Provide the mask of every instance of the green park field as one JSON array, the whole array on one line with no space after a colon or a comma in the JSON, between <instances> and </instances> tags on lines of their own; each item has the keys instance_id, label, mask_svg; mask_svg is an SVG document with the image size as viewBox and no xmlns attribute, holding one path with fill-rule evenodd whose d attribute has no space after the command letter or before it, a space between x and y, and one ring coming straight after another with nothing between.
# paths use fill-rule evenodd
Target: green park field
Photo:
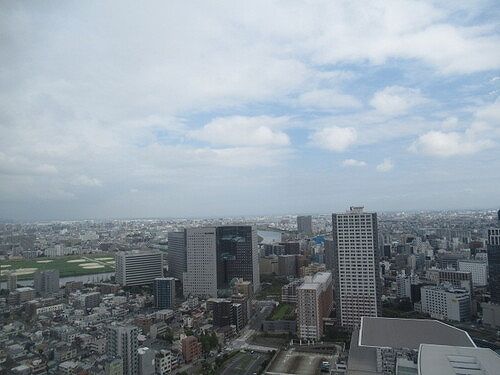
<instances>
[{"instance_id":1,"label":"green park field","mask_svg":"<svg viewBox=\"0 0 500 375\"><path fill-rule=\"evenodd\" d=\"M114 254L110 253L101 253L97 254L89 254L51 258L41 257L32 259L14 260L0 260L0 270L1 280L6 280L5 274L9 271L13 271L17 274L18 280L32 279L34 273L38 270L55 269L59 270L60 277L85 275L110 272L114 272Z\"/></svg>"}]
</instances>

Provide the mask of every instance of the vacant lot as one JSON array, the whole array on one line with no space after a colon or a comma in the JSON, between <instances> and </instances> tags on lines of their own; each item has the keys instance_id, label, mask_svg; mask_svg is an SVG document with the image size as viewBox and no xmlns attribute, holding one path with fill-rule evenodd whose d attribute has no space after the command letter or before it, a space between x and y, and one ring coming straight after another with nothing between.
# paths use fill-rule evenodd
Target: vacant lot
<instances>
[{"instance_id":1,"label":"vacant lot","mask_svg":"<svg viewBox=\"0 0 500 375\"><path fill-rule=\"evenodd\" d=\"M6 271L14 271L18 276L18 280L32 279L34 274L37 270L56 269L60 271L60 277L85 275L90 274L113 272L114 268L112 263L114 259L114 254L104 253L88 254L72 256L68 256L53 258L40 257L40 258L17 260L0 260L0 271L1 279L5 281L5 275Z\"/></svg>"},{"instance_id":2,"label":"vacant lot","mask_svg":"<svg viewBox=\"0 0 500 375\"><path fill-rule=\"evenodd\" d=\"M291 349L287 351L281 352L275 359L268 370L268 373L280 373L300 375L312 375L321 374L320 369L320 365L322 361L328 361L332 358L323 354L300 352Z\"/></svg>"}]
</instances>

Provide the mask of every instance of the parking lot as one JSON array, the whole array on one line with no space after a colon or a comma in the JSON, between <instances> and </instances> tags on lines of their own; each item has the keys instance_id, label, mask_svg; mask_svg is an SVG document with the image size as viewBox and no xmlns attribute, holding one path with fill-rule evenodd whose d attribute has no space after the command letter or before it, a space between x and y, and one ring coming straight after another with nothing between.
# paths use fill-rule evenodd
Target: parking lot
<instances>
[{"instance_id":1,"label":"parking lot","mask_svg":"<svg viewBox=\"0 0 500 375\"><path fill-rule=\"evenodd\" d=\"M324 354L301 352L296 351L293 349L281 352L275 359L266 373L270 375L277 374L309 375L321 374L320 369L320 365L322 361L330 361L332 357Z\"/></svg>"}]
</instances>

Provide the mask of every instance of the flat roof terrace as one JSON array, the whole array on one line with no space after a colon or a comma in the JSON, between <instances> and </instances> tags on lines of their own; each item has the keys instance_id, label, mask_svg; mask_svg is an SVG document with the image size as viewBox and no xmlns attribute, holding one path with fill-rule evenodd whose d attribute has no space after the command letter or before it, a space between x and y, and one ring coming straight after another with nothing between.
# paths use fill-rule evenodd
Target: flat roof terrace
<instances>
[{"instance_id":1,"label":"flat roof terrace","mask_svg":"<svg viewBox=\"0 0 500 375\"><path fill-rule=\"evenodd\" d=\"M359 346L399 348L404 348L418 350L421 344L451 345L465 347L477 347L467 332L436 320L416 319L408 319L373 317L362 317L359 338Z\"/></svg>"}]
</instances>

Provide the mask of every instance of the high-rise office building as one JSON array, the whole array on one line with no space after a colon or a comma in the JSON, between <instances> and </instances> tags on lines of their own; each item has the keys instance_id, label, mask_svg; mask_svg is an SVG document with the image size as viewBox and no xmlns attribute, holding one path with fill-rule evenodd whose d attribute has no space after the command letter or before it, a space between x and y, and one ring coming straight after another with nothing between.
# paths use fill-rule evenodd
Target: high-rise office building
<instances>
[{"instance_id":1,"label":"high-rise office building","mask_svg":"<svg viewBox=\"0 0 500 375\"><path fill-rule=\"evenodd\" d=\"M162 253L158 251L148 250L133 250L131 251L124 251L116 253L116 282L124 286L128 286L152 284L154 279L159 277L163 277Z\"/></svg>"},{"instance_id":2,"label":"high-rise office building","mask_svg":"<svg viewBox=\"0 0 500 375\"><path fill-rule=\"evenodd\" d=\"M308 234L312 234L313 233L312 228L312 217L310 216L297 216L297 229L298 233Z\"/></svg>"},{"instance_id":3,"label":"high-rise office building","mask_svg":"<svg viewBox=\"0 0 500 375\"><path fill-rule=\"evenodd\" d=\"M217 297L217 265L216 242L216 227L206 227L204 228L190 228L186 229L187 270L183 276L183 292L185 296L190 295L205 297Z\"/></svg>"},{"instance_id":4,"label":"high-rise office building","mask_svg":"<svg viewBox=\"0 0 500 375\"><path fill-rule=\"evenodd\" d=\"M216 229L217 267L217 287L219 290L230 289L231 280L241 278L252 283L255 293L260 287L258 240L256 230L251 226L221 226Z\"/></svg>"},{"instance_id":5,"label":"high-rise office building","mask_svg":"<svg viewBox=\"0 0 500 375\"><path fill-rule=\"evenodd\" d=\"M187 271L187 263L186 240L186 230L178 232L168 232L168 253L167 257L168 265L168 274L182 281L183 279L183 273Z\"/></svg>"},{"instance_id":6,"label":"high-rise office building","mask_svg":"<svg viewBox=\"0 0 500 375\"><path fill-rule=\"evenodd\" d=\"M332 238L325 238L324 245L324 259L325 265L327 270L333 270L334 264L334 258L333 253L334 249L333 242Z\"/></svg>"},{"instance_id":7,"label":"high-rise office building","mask_svg":"<svg viewBox=\"0 0 500 375\"><path fill-rule=\"evenodd\" d=\"M328 318L332 311L333 307L333 281L331 272L319 272L312 276L304 277L304 283L297 287L297 307L298 335L301 339L310 340L320 340L323 334L324 318Z\"/></svg>"},{"instance_id":8,"label":"high-rise office building","mask_svg":"<svg viewBox=\"0 0 500 375\"><path fill-rule=\"evenodd\" d=\"M59 290L59 270L43 270L45 271L37 270L34 275L34 288L39 295L44 296L51 294L57 293Z\"/></svg>"},{"instance_id":9,"label":"high-rise office building","mask_svg":"<svg viewBox=\"0 0 500 375\"><path fill-rule=\"evenodd\" d=\"M491 297L491 302L496 304L500 304L500 228L493 228L488 230L488 239L487 250L488 256L489 286Z\"/></svg>"},{"instance_id":10,"label":"high-rise office building","mask_svg":"<svg viewBox=\"0 0 500 375\"><path fill-rule=\"evenodd\" d=\"M217 297L217 291L227 291L227 295L231 293L231 282L236 279L240 279L251 282L254 290L258 290L260 286L258 245L256 231L250 226L222 226L216 228L212 227L206 228L190 228L186 230L187 270L184 274L184 294Z\"/></svg>"},{"instance_id":11,"label":"high-rise office building","mask_svg":"<svg viewBox=\"0 0 500 375\"><path fill-rule=\"evenodd\" d=\"M107 343L107 353L108 357L121 357L123 362L123 375L137 375L139 370L138 336L140 332L139 328L131 325L126 326L118 325L116 326L112 326L108 328Z\"/></svg>"},{"instance_id":12,"label":"high-rise office building","mask_svg":"<svg viewBox=\"0 0 500 375\"><path fill-rule=\"evenodd\" d=\"M381 313L381 281L379 275L379 270L377 214L364 212L362 207L352 207L346 213L332 214L333 233L334 277L336 285L336 307L339 320L342 326L354 327L359 325L362 316L375 317Z\"/></svg>"},{"instance_id":13,"label":"high-rise office building","mask_svg":"<svg viewBox=\"0 0 500 375\"><path fill-rule=\"evenodd\" d=\"M175 278L171 277L166 278L155 278L153 284L153 292L155 304L155 308L162 309L173 309L175 302Z\"/></svg>"}]
</instances>

